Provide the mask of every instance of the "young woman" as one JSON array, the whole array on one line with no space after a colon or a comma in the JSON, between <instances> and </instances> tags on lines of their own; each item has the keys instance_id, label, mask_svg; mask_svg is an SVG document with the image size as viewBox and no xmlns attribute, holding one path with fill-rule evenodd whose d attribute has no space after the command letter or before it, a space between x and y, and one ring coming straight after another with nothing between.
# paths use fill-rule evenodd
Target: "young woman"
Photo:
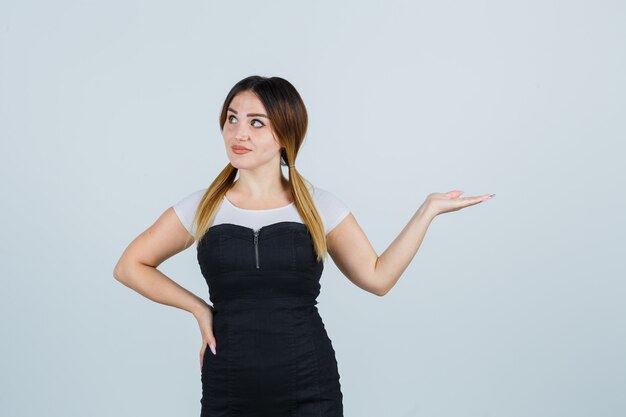
<instances>
[{"instance_id":1,"label":"young woman","mask_svg":"<svg viewBox=\"0 0 626 417\"><path fill-rule=\"evenodd\" d=\"M220 125L229 162L209 186L187 195L163 213L154 224L132 241L115 266L114 277L125 285L154 301L186 310L197 319L202 337L200 356L202 391L201 416L343 417L342 393L335 351L316 307L324 261L329 253L342 273L360 289L382 296L393 287L416 253L432 220L438 215L480 203L493 195L460 198L462 191L430 194L390 246L379 257L347 206L332 193L309 183L296 169L297 156L307 130L308 116L303 100L290 82L278 77L250 76L237 83L227 95L220 116ZM209 287L211 305L180 286L156 269L163 261L193 245L197 244L197 260ZM288 166L288 178L283 177L281 165Z\"/></svg>"}]
</instances>

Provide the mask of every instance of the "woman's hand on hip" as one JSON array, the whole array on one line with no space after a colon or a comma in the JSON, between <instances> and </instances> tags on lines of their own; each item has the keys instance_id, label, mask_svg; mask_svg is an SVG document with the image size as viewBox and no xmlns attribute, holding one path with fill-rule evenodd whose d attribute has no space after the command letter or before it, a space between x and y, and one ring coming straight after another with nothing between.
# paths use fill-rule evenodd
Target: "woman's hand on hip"
<instances>
[{"instance_id":1,"label":"woman's hand on hip","mask_svg":"<svg viewBox=\"0 0 626 417\"><path fill-rule=\"evenodd\" d=\"M198 322L202 337L202 345L200 353L200 367L203 368L203 360L207 348L211 348L212 354L216 354L216 340L213 331L213 307L207 304L202 310L194 314L194 316Z\"/></svg>"}]
</instances>

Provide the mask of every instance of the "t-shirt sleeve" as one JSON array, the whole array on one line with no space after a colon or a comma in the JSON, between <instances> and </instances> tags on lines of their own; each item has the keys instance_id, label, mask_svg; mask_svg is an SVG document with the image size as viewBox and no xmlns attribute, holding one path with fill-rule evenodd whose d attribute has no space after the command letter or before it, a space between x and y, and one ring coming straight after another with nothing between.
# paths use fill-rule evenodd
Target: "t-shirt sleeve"
<instances>
[{"instance_id":1,"label":"t-shirt sleeve","mask_svg":"<svg viewBox=\"0 0 626 417\"><path fill-rule=\"evenodd\" d=\"M196 213L197 208L202 198L206 191L206 189L200 189L186 196L174 204L172 207L181 222L190 234L194 234L196 230L192 228L192 223Z\"/></svg>"},{"instance_id":2,"label":"t-shirt sleeve","mask_svg":"<svg viewBox=\"0 0 626 417\"><path fill-rule=\"evenodd\" d=\"M323 218L325 229L325 233L327 234L335 228L350 212L349 207L337 196L327 190L317 187L315 187L315 199L317 208Z\"/></svg>"}]
</instances>

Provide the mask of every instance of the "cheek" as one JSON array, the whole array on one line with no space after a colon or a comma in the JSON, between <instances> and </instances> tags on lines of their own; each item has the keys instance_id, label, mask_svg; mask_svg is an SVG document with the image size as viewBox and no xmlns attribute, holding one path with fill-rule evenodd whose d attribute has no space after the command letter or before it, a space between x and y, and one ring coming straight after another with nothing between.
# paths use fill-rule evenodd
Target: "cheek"
<instances>
[{"instance_id":1,"label":"cheek","mask_svg":"<svg viewBox=\"0 0 626 417\"><path fill-rule=\"evenodd\" d=\"M280 146L278 143L270 133L258 137L257 140L258 145L258 149L264 153L269 153L274 154L280 150Z\"/></svg>"},{"instance_id":2,"label":"cheek","mask_svg":"<svg viewBox=\"0 0 626 417\"><path fill-rule=\"evenodd\" d=\"M237 124L235 122L234 124L230 123L227 121L224 126L224 131L235 133L236 133L237 128Z\"/></svg>"},{"instance_id":3,"label":"cheek","mask_svg":"<svg viewBox=\"0 0 626 417\"><path fill-rule=\"evenodd\" d=\"M274 145L268 145L263 148L261 156L265 159L268 160L273 158L279 153L280 149L280 148Z\"/></svg>"}]
</instances>

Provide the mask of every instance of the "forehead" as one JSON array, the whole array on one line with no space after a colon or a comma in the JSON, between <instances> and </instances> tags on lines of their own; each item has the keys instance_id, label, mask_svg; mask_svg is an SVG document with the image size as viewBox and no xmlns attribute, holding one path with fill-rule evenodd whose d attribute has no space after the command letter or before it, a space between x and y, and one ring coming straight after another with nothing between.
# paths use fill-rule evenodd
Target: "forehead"
<instances>
[{"instance_id":1,"label":"forehead","mask_svg":"<svg viewBox=\"0 0 626 417\"><path fill-rule=\"evenodd\" d=\"M258 97L254 93L247 91L243 91L234 96L231 102L229 107L234 109L238 111L244 110L251 111L266 111L262 103Z\"/></svg>"}]
</instances>

